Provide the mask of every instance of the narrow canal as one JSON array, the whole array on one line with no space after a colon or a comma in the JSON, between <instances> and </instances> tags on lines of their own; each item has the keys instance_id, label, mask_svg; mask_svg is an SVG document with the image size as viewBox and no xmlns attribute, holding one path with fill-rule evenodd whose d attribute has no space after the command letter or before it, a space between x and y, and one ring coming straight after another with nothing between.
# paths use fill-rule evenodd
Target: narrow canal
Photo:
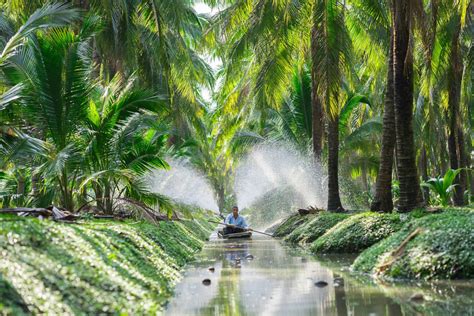
<instances>
[{"instance_id":1,"label":"narrow canal","mask_svg":"<svg viewBox=\"0 0 474 316\"><path fill-rule=\"evenodd\" d=\"M194 263L188 265L182 281L177 285L174 297L169 303L165 312L168 315L373 315L474 315L474 288L471 282L455 282L433 283L418 282L390 283L375 283L369 278L349 272L351 258L341 256L316 258L283 244L277 240L265 237L254 236L252 240L219 240L214 234Z\"/></svg>"}]
</instances>

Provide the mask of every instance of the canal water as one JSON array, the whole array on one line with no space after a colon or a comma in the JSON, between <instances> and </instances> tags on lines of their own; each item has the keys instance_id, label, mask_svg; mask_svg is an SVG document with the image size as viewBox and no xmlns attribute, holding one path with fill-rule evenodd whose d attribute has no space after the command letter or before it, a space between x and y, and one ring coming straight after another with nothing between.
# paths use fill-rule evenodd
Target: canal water
<instances>
[{"instance_id":1,"label":"canal water","mask_svg":"<svg viewBox=\"0 0 474 316\"><path fill-rule=\"evenodd\" d=\"M474 315L474 282L440 282L436 283L418 282L376 283L368 277L350 272L349 267L354 258L345 256L314 257L272 238L255 236L250 240L225 240L217 239L214 233L195 261L187 266L182 281L177 285L174 296L165 309L165 315L372 315Z\"/></svg>"}]
</instances>

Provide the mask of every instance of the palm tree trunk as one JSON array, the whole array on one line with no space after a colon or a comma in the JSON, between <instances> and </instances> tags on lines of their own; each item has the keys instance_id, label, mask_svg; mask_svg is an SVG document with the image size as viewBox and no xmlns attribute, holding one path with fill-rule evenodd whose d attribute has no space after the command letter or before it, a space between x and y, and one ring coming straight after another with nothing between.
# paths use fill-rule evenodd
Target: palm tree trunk
<instances>
[{"instance_id":1,"label":"palm tree trunk","mask_svg":"<svg viewBox=\"0 0 474 316\"><path fill-rule=\"evenodd\" d=\"M396 133L397 158L400 187L400 194L398 207L399 211L409 211L421 205L422 199L416 165L413 130L412 118L413 114L413 60L411 44L411 27L412 13L410 9L410 0L394 0L394 14L393 43L394 57L393 63L394 79L394 102Z\"/></svg>"},{"instance_id":2,"label":"palm tree trunk","mask_svg":"<svg viewBox=\"0 0 474 316\"><path fill-rule=\"evenodd\" d=\"M469 187L470 199L474 198L474 173L472 172L471 172L467 174L468 177L467 182ZM465 144L467 145L467 153L472 153L474 149L471 144L472 144L472 140L469 133L467 133L466 136L466 140ZM472 161L471 156L468 154L466 156L466 166L472 166ZM468 203L472 202L468 199Z\"/></svg>"},{"instance_id":3,"label":"palm tree trunk","mask_svg":"<svg viewBox=\"0 0 474 316\"><path fill-rule=\"evenodd\" d=\"M338 162L339 140L339 117L337 116L333 118L329 118L328 127L328 207L327 207L329 211L340 211L344 210L340 200L338 178Z\"/></svg>"},{"instance_id":4,"label":"palm tree trunk","mask_svg":"<svg viewBox=\"0 0 474 316\"><path fill-rule=\"evenodd\" d=\"M317 46L315 45L317 33L316 30L316 23L313 23L311 34L311 52L312 56L311 73L311 92L312 114L312 133L313 151L315 159L320 162L322 150L323 132L323 113L322 104L320 98L318 94L318 85L317 70L314 62L316 54Z\"/></svg>"},{"instance_id":5,"label":"palm tree trunk","mask_svg":"<svg viewBox=\"0 0 474 316\"><path fill-rule=\"evenodd\" d=\"M25 193L26 186L26 182L24 177L21 173L17 178L17 187L16 194L23 196Z\"/></svg>"},{"instance_id":6,"label":"palm tree trunk","mask_svg":"<svg viewBox=\"0 0 474 316\"><path fill-rule=\"evenodd\" d=\"M456 23L456 28L452 40L452 44L450 58L450 69L448 75L448 93L449 99L448 103L449 107L449 125L448 146L451 169L455 169L466 167L465 161L464 138L463 132L459 122L460 118L460 99L461 93L462 67L462 61L459 50L460 18L458 15ZM466 172L462 171L456 178L455 183L456 184L454 198L453 197L454 204L460 206L465 205L464 196L464 192L466 188L467 181L466 176Z\"/></svg>"},{"instance_id":7,"label":"palm tree trunk","mask_svg":"<svg viewBox=\"0 0 474 316\"><path fill-rule=\"evenodd\" d=\"M225 191L223 187L223 185L216 190L218 209L219 207L219 213L222 215L225 210Z\"/></svg>"},{"instance_id":8,"label":"palm tree trunk","mask_svg":"<svg viewBox=\"0 0 474 316\"><path fill-rule=\"evenodd\" d=\"M424 143L422 146L420 158L420 173L424 182L428 181L428 164L427 153ZM425 201L427 205L429 202L429 188L425 187L423 190L424 201Z\"/></svg>"},{"instance_id":9,"label":"palm tree trunk","mask_svg":"<svg viewBox=\"0 0 474 316\"><path fill-rule=\"evenodd\" d=\"M457 143L459 162L460 168L467 168L468 164L468 160L467 155L465 149L464 135L462 127L458 125ZM467 170L463 169L458 176L459 184L459 193L456 190L456 194L459 194L459 203L455 205L462 206L467 205L467 201L464 197L464 192L467 190L468 184Z\"/></svg>"},{"instance_id":10,"label":"palm tree trunk","mask_svg":"<svg viewBox=\"0 0 474 316\"><path fill-rule=\"evenodd\" d=\"M104 213L112 216L113 212L112 195L110 183L105 183L104 186L104 197L105 199L104 204L105 208Z\"/></svg>"},{"instance_id":11,"label":"palm tree trunk","mask_svg":"<svg viewBox=\"0 0 474 316\"><path fill-rule=\"evenodd\" d=\"M387 74L387 85L385 93L383 122L381 154L379 170L376 182L376 189L374 199L370 208L373 211L391 212L393 208L392 191L391 187L392 183L392 172L394 152L395 142L395 124L393 80L393 33L390 40L390 46L388 67Z\"/></svg>"},{"instance_id":12,"label":"palm tree trunk","mask_svg":"<svg viewBox=\"0 0 474 316\"><path fill-rule=\"evenodd\" d=\"M69 190L69 186L67 173L65 169L61 175L60 181L60 185L62 188L62 201L63 205L62 206L67 210L71 212L74 212L74 203L72 194L72 190Z\"/></svg>"},{"instance_id":13,"label":"palm tree trunk","mask_svg":"<svg viewBox=\"0 0 474 316\"><path fill-rule=\"evenodd\" d=\"M39 192L39 175L35 173L33 173L31 180L31 193L33 197L37 197L37 196Z\"/></svg>"},{"instance_id":14,"label":"palm tree trunk","mask_svg":"<svg viewBox=\"0 0 474 316\"><path fill-rule=\"evenodd\" d=\"M97 208L102 211L106 210L105 209L104 203L103 196L102 188L100 184L97 183L93 185L95 196Z\"/></svg>"}]
</instances>

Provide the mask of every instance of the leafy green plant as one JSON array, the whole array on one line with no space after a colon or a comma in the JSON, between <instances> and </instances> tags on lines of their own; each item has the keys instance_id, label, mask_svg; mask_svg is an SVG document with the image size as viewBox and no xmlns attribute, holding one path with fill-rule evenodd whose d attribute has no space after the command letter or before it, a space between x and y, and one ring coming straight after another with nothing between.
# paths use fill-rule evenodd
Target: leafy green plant
<instances>
[{"instance_id":1,"label":"leafy green plant","mask_svg":"<svg viewBox=\"0 0 474 316\"><path fill-rule=\"evenodd\" d=\"M393 181L392 179L392 193L394 201L395 204L398 200L400 192L399 181L394 179Z\"/></svg>"},{"instance_id":2,"label":"leafy green plant","mask_svg":"<svg viewBox=\"0 0 474 316\"><path fill-rule=\"evenodd\" d=\"M84 156L84 169L81 178L80 190L93 191L93 199L88 202L95 201L99 209L105 213L112 214L124 202L142 207L159 206L165 209L167 202L160 196L149 191L146 184L142 179L150 170L161 168L168 168L168 164L161 157L168 133L166 128L162 126L158 113L164 108L163 98L147 90L136 88L135 77L124 78L118 74L105 86L97 85L95 91L96 97L90 100L85 121L87 132L83 133L83 141L87 144ZM172 211L168 206L167 211Z\"/></svg>"},{"instance_id":3,"label":"leafy green plant","mask_svg":"<svg viewBox=\"0 0 474 316\"><path fill-rule=\"evenodd\" d=\"M420 185L424 187L427 187L436 194L436 201L443 206L447 206L449 203L452 196L454 192L454 188L458 185L453 183L456 177L462 170L461 168L455 170L454 169L450 169L445 173L444 177L439 176L435 178L431 178L425 182Z\"/></svg>"}]
</instances>

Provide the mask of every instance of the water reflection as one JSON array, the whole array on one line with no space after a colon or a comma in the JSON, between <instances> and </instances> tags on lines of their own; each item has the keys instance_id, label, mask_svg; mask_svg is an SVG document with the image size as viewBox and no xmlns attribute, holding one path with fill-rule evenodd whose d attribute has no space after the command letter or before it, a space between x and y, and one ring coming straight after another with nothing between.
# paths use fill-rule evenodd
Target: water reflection
<instances>
[{"instance_id":1,"label":"water reflection","mask_svg":"<svg viewBox=\"0 0 474 316\"><path fill-rule=\"evenodd\" d=\"M177 285L174 298L170 302L165 313L169 315L383 315L389 316L427 314L437 315L446 308L436 302L430 301L419 304L409 302L409 298L419 287L396 285L377 285L368 279L352 276L347 270L347 260L341 257L322 260L309 257L274 240L256 237L251 240L240 241L224 240L211 240L200 255L199 260L189 266L182 281ZM457 290L456 294L462 293L464 303L456 302L456 311L462 314L472 314L468 298L474 294L472 286L467 286L467 293ZM202 284L202 280L207 278L212 281L208 287ZM423 295L431 299L430 288ZM215 268L214 272L207 270L211 266ZM328 282L325 286L319 283Z\"/></svg>"},{"instance_id":2,"label":"water reflection","mask_svg":"<svg viewBox=\"0 0 474 316\"><path fill-rule=\"evenodd\" d=\"M224 250L224 257L226 261L230 263L235 265L236 261L239 261L246 260L246 257L250 255L249 250L249 243L247 242L230 242L226 240L227 243L223 246Z\"/></svg>"}]
</instances>

